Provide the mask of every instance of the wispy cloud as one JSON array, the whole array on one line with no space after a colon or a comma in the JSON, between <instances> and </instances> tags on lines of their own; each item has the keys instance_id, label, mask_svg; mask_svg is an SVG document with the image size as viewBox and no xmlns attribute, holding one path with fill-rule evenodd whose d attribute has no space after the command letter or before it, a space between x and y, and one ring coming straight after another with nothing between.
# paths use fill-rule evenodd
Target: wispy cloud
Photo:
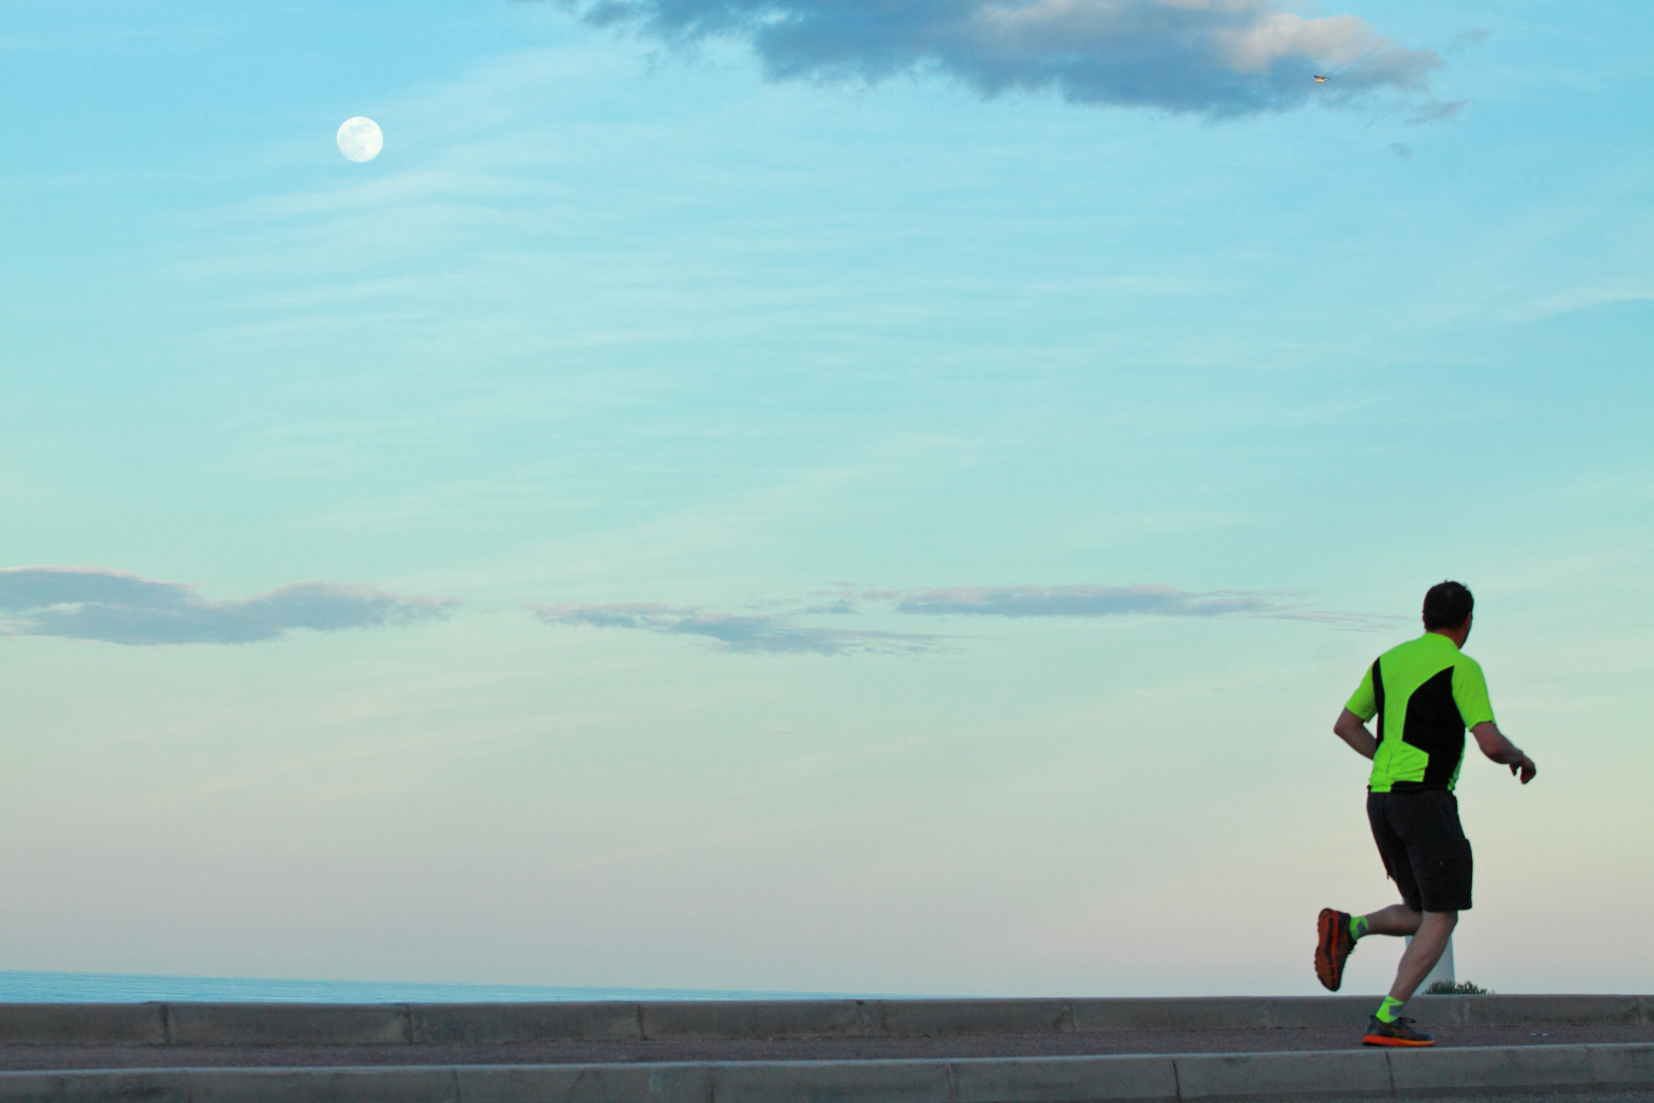
<instances>
[{"instance_id":1,"label":"wispy cloud","mask_svg":"<svg viewBox=\"0 0 1654 1103\"><path fill-rule=\"evenodd\" d=\"M1053 90L1071 102L1149 108L1221 118L1295 108L1313 101L1343 105L1371 91L1418 92L1442 62L1434 51L1404 47L1354 15L1306 17L1270 0L724 0L560 0L593 26L628 25L674 49L716 36L750 43L771 79L887 78L905 72L933 70L949 74L987 97L1013 90ZM1323 85L1311 81L1316 74L1332 78Z\"/></svg>"},{"instance_id":2,"label":"wispy cloud","mask_svg":"<svg viewBox=\"0 0 1654 1103\"><path fill-rule=\"evenodd\" d=\"M1628 283L1595 285L1572 288L1536 299L1510 315L1514 319L1525 322L1598 307L1626 303L1642 303L1654 301L1654 284Z\"/></svg>"},{"instance_id":3,"label":"wispy cloud","mask_svg":"<svg viewBox=\"0 0 1654 1103\"><path fill-rule=\"evenodd\" d=\"M868 591L858 595L865 599L892 601L896 612L905 614L994 616L1012 618L1039 617L1110 617L1135 616L1208 618L1240 617L1341 622L1367 619L1318 609L1306 604L1283 600L1283 595L1259 591L1190 592L1163 585L1116 586L1094 585L961 587L897 591Z\"/></svg>"},{"instance_id":4,"label":"wispy cloud","mask_svg":"<svg viewBox=\"0 0 1654 1103\"><path fill-rule=\"evenodd\" d=\"M806 653L836 655L860 652L913 653L937 650L944 638L934 635L815 627L799 623L796 617L786 614L729 614L697 607L678 607L665 604L632 602L604 604L569 603L533 606L534 614L544 623L644 630L657 633L691 635L711 638L725 651L756 653Z\"/></svg>"},{"instance_id":5,"label":"wispy cloud","mask_svg":"<svg viewBox=\"0 0 1654 1103\"><path fill-rule=\"evenodd\" d=\"M133 645L200 643L242 643L279 638L295 627L321 631L405 624L449 615L458 602L424 597L406 598L372 587L313 581L288 585L249 599L222 601L205 599L189 584L150 580L125 572L80 567L38 566L0 569L0 631L14 635L54 636Z\"/></svg>"},{"instance_id":6,"label":"wispy cloud","mask_svg":"<svg viewBox=\"0 0 1654 1103\"><path fill-rule=\"evenodd\" d=\"M784 613L731 614L700 607L648 602L594 604L570 603L531 606L536 616L547 625L579 625L709 637L725 651L836 655L855 652L918 653L942 650L951 636L823 627L802 623L800 618L825 615L840 617L862 615L868 606L879 612L921 616L1046 617L1087 618L1114 617L1237 618L1298 620L1353 627L1387 623L1387 618L1327 611L1279 593L1259 591L1190 592L1167 586L1104 586L1100 585L963 587L906 590L860 590L850 583L834 583L834 589L811 595L812 603Z\"/></svg>"}]
</instances>

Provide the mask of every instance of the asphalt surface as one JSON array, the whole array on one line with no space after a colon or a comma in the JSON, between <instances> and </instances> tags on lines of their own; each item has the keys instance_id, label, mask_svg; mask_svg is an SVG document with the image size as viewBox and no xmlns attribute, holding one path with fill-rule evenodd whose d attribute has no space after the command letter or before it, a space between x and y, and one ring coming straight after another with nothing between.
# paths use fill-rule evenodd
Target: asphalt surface
<instances>
[{"instance_id":1,"label":"asphalt surface","mask_svg":"<svg viewBox=\"0 0 1654 1103\"><path fill-rule=\"evenodd\" d=\"M1157 1031L948 1038L853 1038L771 1041L550 1042L489 1044L347 1046L146 1046L0 1045L0 1070L89 1069L179 1067L309 1067L510 1064L580 1064L652 1062L864 1060L1238 1052L1322 1051L1361 1048L1361 1022L1346 1030L1248 1030L1181 1032ZM1654 1026L1591 1025L1535 1029L1504 1027L1446 1027L1435 1030L1438 1047L1499 1046L1654 1042ZM1635 1098L1637 1103L1654 1103L1653 1094Z\"/></svg>"},{"instance_id":2,"label":"asphalt surface","mask_svg":"<svg viewBox=\"0 0 1654 1103\"><path fill-rule=\"evenodd\" d=\"M1550 1103L1554 1101L1587 1099L1592 1103L1654 1103L1654 1092L1563 1092L1513 1095L1509 1094L1470 1096L1430 1096L1431 1103ZM1358 1100L1325 1100L1321 1103L1371 1103L1371 1097Z\"/></svg>"}]
</instances>

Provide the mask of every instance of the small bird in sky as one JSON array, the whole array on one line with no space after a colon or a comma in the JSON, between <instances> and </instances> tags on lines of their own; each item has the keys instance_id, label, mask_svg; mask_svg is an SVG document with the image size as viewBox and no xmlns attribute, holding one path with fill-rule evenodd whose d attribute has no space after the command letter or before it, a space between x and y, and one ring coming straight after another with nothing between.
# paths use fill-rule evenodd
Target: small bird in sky
<instances>
[{"instance_id":1,"label":"small bird in sky","mask_svg":"<svg viewBox=\"0 0 1654 1103\"><path fill-rule=\"evenodd\" d=\"M1328 78L1324 76L1320 75L1315 75L1313 78L1316 83L1325 83Z\"/></svg>"}]
</instances>

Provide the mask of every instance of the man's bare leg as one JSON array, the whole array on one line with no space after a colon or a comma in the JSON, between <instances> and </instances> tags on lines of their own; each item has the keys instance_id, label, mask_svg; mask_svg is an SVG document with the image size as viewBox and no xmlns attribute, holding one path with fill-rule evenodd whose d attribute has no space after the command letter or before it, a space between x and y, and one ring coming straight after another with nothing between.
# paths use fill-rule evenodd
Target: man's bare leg
<instances>
[{"instance_id":1,"label":"man's bare leg","mask_svg":"<svg viewBox=\"0 0 1654 1103\"><path fill-rule=\"evenodd\" d=\"M1401 1009L1442 956L1457 922L1457 912L1416 912L1402 905L1393 905L1355 921L1366 926L1365 932L1413 936L1398 966L1395 982L1374 1015L1362 1043L1381 1046L1428 1046L1433 1044L1432 1036L1413 1030L1410 1020L1400 1016Z\"/></svg>"},{"instance_id":2,"label":"man's bare leg","mask_svg":"<svg viewBox=\"0 0 1654 1103\"><path fill-rule=\"evenodd\" d=\"M1400 936L1414 935L1418 931L1422 918L1422 913L1413 910L1402 904L1395 904L1371 913L1363 917L1366 923L1366 933Z\"/></svg>"},{"instance_id":3,"label":"man's bare leg","mask_svg":"<svg viewBox=\"0 0 1654 1103\"><path fill-rule=\"evenodd\" d=\"M1413 933L1412 941L1404 953L1399 964L1395 981L1389 993L1391 998L1403 1003L1410 999L1419 985L1441 958L1457 922L1458 912L1436 912L1408 913L1420 917L1413 930L1396 933Z\"/></svg>"},{"instance_id":4,"label":"man's bare leg","mask_svg":"<svg viewBox=\"0 0 1654 1103\"><path fill-rule=\"evenodd\" d=\"M1330 982L1323 975L1323 984L1336 991L1337 972L1341 972L1344 957L1357 939L1374 934L1413 937L1398 966L1397 978L1390 992L1393 1001L1382 1008L1386 1013L1406 1002L1440 958L1457 921L1457 912L1432 913L1415 911L1403 904L1395 904L1353 919L1346 914L1327 909L1322 914L1323 926L1330 916L1341 916L1337 923L1349 923L1352 940L1344 943L1342 950L1320 947L1317 952L1317 973L1327 970L1330 954L1334 980Z\"/></svg>"}]
</instances>

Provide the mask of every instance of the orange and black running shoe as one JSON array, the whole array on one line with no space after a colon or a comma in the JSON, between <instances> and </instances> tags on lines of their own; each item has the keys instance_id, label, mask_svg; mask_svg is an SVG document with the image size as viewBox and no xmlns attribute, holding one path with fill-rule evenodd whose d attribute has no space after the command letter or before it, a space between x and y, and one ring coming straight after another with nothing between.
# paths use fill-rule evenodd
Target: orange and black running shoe
<instances>
[{"instance_id":1,"label":"orange and black running shoe","mask_svg":"<svg viewBox=\"0 0 1654 1103\"><path fill-rule=\"evenodd\" d=\"M1411 1025L1413 1020L1401 1016L1389 1023L1382 1022L1375 1014L1371 1018L1362 1044L1371 1046L1412 1047L1428 1047L1434 1044L1433 1036L1414 1030Z\"/></svg>"},{"instance_id":2,"label":"orange and black running shoe","mask_svg":"<svg viewBox=\"0 0 1654 1103\"><path fill-rule=\"evenodd\" d=\"M1320 913L1318 921L1318 939L1315 954L1315 968L1318 979L1330 991L1338 991L1341 985L1345 962L1356 943L1350 931L1351 915L1325 907Z\"/></svg>"}]
</instances>

